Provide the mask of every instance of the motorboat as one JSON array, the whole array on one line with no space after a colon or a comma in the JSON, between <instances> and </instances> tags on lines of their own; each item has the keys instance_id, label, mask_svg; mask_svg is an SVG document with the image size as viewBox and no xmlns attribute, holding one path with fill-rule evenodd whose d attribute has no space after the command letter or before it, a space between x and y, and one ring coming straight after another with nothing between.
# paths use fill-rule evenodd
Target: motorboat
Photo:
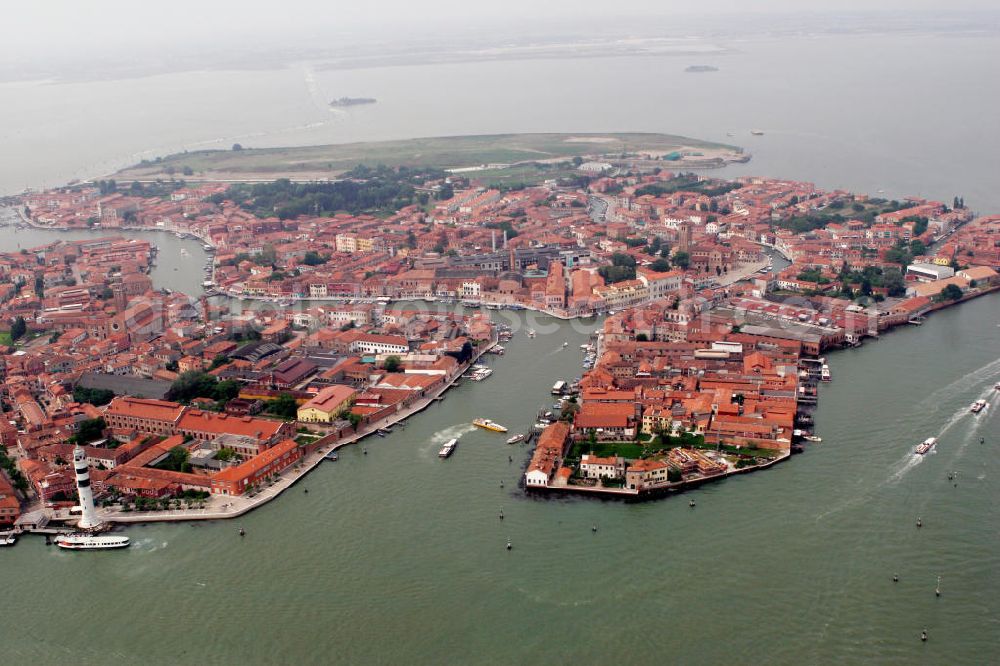
<instances>
[{"instance_id":1,"label":"motorboat","mask_svg":"<svg viewBox=\"0 0 1000 666\"><path fill-rule=\"evenodd\" d=\"M503 433L508 431L508 428L501 425L488 419L482 418L477 418L472 421L472 424L478 427L495 432Z\"/></svg>"},{"instance_id":2,"label":"motorboat","mask_svg":"<svg viewBox=\"0 0 1000 666\"><path fill-rule=\"evenodd\" d=\"M446 442L439 452L439 457L443 459L451 456L457 446L458 442L458 438L452 438Z\"/></svg>"},{"instance_id":3,"label":"motorboat","mask_svg":"<svg viewBox=\"0 0 1000 666\"><path fill-rule=\"evenodd\" d=\"M937 438L933 437L928 437L930 438L925 439L921 444L916 447L915 453L919 455L923 455L930 451L937 443Z\"/></svg>"}]
</instances>

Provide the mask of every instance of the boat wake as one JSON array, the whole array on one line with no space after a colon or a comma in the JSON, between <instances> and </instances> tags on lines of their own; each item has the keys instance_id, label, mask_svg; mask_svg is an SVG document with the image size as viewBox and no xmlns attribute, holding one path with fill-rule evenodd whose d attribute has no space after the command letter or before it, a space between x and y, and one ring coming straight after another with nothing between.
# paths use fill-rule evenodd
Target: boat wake
<instances>
[{"instance_id":1,"label":"boat wake","mask_svg":"<svg viewBox=\"0 0 1000 666\"><path fill-rule=\"evenodd\" d=\"M475 431L477 428L470 423L463 423L450 426L436 432L429 438L428 444L420 449L421 454L432 454L436 457L441 447L450 440Z\"/></svg>"},{"instance_id":2,"label":"boat wake","mask_svg":"<svg viewBox=\"0 0 1000 666\"><path fill-rule=\"evenodd\" d=\"M1000 372L1000 357L982 367L966 375L960 377L946 386L937 389L928 394L919 402L917 406L929 406L940 402L942 398L952 394L961 387L976 384L983 380L990 379L990 394L994 393L992 386ZM988 396L980 396L985 398Z\"/></svg>"},{"instance_id":3,"label":"boat wake","mask_svg":"<svg viewBox=\"0 0 1000 666\"><path fill-rule=\"evenodd\" d=\"M143 538L145 539L136 540L131 543L133 551L137 550L147 552L153 552L164 549L168 546L168 542L164 541L157 544L152 538Z\"/></svg>"}]
</instances>

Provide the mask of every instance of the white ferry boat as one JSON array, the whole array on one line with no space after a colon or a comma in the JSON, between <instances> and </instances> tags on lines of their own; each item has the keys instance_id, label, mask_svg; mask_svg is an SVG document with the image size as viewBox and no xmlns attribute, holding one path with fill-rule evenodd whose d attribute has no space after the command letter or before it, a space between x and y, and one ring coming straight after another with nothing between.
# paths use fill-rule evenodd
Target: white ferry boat
<instances>
[{"instance_id":1,"label":"white ferry boat","mask_svg":"<svg viewBox=\"0 0 1000 666\"><path fill-rule=\"evenodd\" d=\"M979 399L974 402L970 407L970 411L973 413L978 413L987 407L987 403L984 399Z\"/></svg>"},{"instance_id":2,"label":"white ferry boat","mask_svg":"<svg viewBox=\"0 0 1000 666\"><path fill-rule=\"evenodd\" d=\"M926 439L916 448L915 453L919 455L923 455L930 451L936 444L938 438L930 437Z\"/></svg>"},{"instance_id":3,"label":"white ferry boat","mask_svg":"<svg viewBox=\"0 0 1000 666\"><path fill-rule=\"evenodd\" d=\"M94 535L82 533L72 533L74 534L62 535L56 538L55 542L60 548L72 550L87 550L114 549L123 548L129 546L130 541L128 537L117 535Z\"/></svg>"},{"instance_id":4,"label":"white ferry boat","mask_svg":"<svg viewBox=\"0 0 1000 666\"><path fill-rule=\"evenodd\" d=\"M454 451L457 446L458 442L458 438L453 438L446 442L439 452L439 457L443 459L449 457Z\"/></svg>"}]
</instances>

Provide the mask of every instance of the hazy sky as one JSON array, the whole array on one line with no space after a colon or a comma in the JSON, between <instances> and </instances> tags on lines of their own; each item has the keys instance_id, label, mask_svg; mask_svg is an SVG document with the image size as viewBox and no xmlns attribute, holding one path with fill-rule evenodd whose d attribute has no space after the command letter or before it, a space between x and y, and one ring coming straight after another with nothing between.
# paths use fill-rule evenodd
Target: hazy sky
<instances>
[{"instance_id":1,"label":"hazy sky","mask_svg":"<svg viewBox=\"0 0 1000 666\"><path fill-rule=\"evenodd\" d=\"M464 25L480 30L493 26L532 28L539 24L558 25L560 20L598 23L606 19L620 26L633 17L678 17L689 14L713 14L723 21L726 14L802 13L875 11L950 12L997 10L997 0L629 0L610 4L607 0L283 0L279 3L272 0L173 0L161 4L129 0L48 0L5 3L0 11L5 29L0 45L0 60L11 62L62 55L83 56L112 52L125 47L144 51L173 50L182 45L206 46L244 43L248 48L269 41L280 42L298 39L302 43L349 37L383 39L395 34L446 38L460 33Z\"/></svg>"}]
</instances>

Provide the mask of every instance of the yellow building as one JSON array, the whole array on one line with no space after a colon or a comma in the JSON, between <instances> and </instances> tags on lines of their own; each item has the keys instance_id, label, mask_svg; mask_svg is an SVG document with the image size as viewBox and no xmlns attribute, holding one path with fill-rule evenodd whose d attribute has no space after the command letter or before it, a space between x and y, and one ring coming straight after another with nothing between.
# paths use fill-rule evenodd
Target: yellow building
<instances>
[{"instance_id":1,"label":"yellow building","mask_svg":"<svg viewBox=\"0 0 1000 666\"><path fill-rule=\"evenodd\" d=\"M356 389L341 385L333 385L323 389L313 398L299 407L297 411L297 419L302 422L321 423L330 423L336 419L338 414L350 407L357 393Z\"/></svg>"}]
</instances>

